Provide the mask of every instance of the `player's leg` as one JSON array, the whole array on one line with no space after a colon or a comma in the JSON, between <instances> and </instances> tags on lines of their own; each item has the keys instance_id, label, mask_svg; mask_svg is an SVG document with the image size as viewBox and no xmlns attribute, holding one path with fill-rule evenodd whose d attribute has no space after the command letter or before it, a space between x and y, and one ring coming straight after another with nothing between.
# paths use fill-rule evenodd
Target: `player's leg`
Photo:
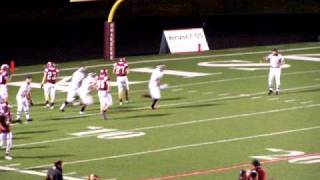
<instances>
[{"instance_id":1,"label":"player's leg","mask_svg":"<svg viewBox=\"0 0 320 180\"><path fill-rule=\"evenodd\" d=\"M280 68L278 69L277 70L275 74L276 89L276 94L279 95L280 91L280 83L281 69Z\"/></svg>"},{"instance_id":2,"label":"player's leg","mask_svg":"<svg viewBox=\"0 0 320 180\"><path fill-rule=\"evenodd\" d=\"M6 102L8 103L8 92L7 85L0 85L0 95L1 99L2 99Z\"/></svg>"},{"instance_id":3,"label":"player's leg","mask_svg":"<svg viewBox=\"0 0 320 180\"><path fill-rule=\"evenodd\" d=\"M152 98L152 102L151 106L152 110L153 108L154 110L157 103L161 96L160 93L160 88L158 87L151 87L150 90L150 94Z\"/></svg>"},{"instance_id":4,"label":"player's leg","mask_svg":"<svg viewBox=\"0 0 320 180\"><path fill-rule=\"evenodd\" d=\"M21 119L23 107L23 103L21 97L17 97L16 99L17 103L17 111L16 120L17 122L21 122Z\"/></svg>"},{"instance_id":5,"label":"player's leg","mask_svg":"<svg viewBox=\"0 0 320 180\"><path fill-rule=\"evenodd\" d=\"M30 116L30 109L29 104L27 99L26 99L23 104L23 109L25 113L25 115L27 122L31 122L32 120Z\"/></svg>"},{"instance_id":6,"label":"player's leg","mask_svg":"<svg viewBox=\"0 0 320 180\"><path fill-rule=\"evenodd\" d=\"M49 97L50 89L49 83L47 83L44 85L44 89L45 103L45 107L50 107L49 101Z\"/></svg>"},{"instance_id":7,"label":"player's leg","mask_svg":"<svg viewBox=\"0 0 320 180\"><path fill-rule=\"evenodd\" d=\"M55 84L52 84L50 90L50 109L54 109L55 97L56 93Z\"/></svg>"},{"instance_id":8,"label":"player's leg","mask_svg":"<svg viewBox=\"0 0 320 180\"><path fill-rule=\"evenodd\" d=\"M5 148L5 138L6 134L4 133L0 133L0 149Z\"/></svg>"},{"instance_id":9,"label":"player's leg","mask_svg":"<svg viewBox=\"0 0 320 180\"><path fill-rule=\"evenodd\" d=\"M271 68L269 72L268 80L268 84L269 92L268 93L269 95L273 93L273 86L274 72L272 68Z\"/></svg>"},{"instance_id":10,"label":"player's leg","mask_svg":"<svg viewBox=\"0 0 320 180\"><path fill-rule=\"evenodd\" d=\"M12 160L11 154L12 142L12 132L8 132L7 134L6 132L6 141L5 139L6 143L6 154L5 159L10 160Z\"/></svg>"},{"instance_id":11,"label":"player's leg","mask_svg":"<svg viewBox=\"0 0 320 180\"><path fill-rule=\"evenodd\" d=\"M83 105L81 108L80 113L81 115L85 113L85 110L87 107L88 106L92 104L93 104L93 99L91 95L90 94L84 95L82 99L81 97Z\"/></svg>"},{"instance_id":12,"label":"player's leg","mask_svg":"<svg viewBox=\"0 0 320 180\"><path fill-rule=\"evenodd\" d=\"M122 77L117 77L117 82L118 90L118 94L119 104L122 105L123 104L123 100L124 90L122 82Z\"/></svg>"},{"instance_id":13,"label":"player's leg","mask_svg":"<svg viewBox=\"0 0 320 180\"><path fill-rule=\"evenodd\" d=\"M126 101L124 102L128 103L129 101L129 82L127 77L125 77L124 82L125 80L124 86L123 84L125 91L125 97Z\"/></svg>"},{"instance_id":14,"label":"player's leg","mask_svg":"<svg viewBox=\"0 0 320 180\"><path fill-rule=\"evenodd\" d=\"M66 101L60 106L60 111L63 112L64 112L66 107L67 107L67 105L73 102L74 101L75 101L77 94L77 89L69 89L67 95Z\"/></svg>"}]
</instances>

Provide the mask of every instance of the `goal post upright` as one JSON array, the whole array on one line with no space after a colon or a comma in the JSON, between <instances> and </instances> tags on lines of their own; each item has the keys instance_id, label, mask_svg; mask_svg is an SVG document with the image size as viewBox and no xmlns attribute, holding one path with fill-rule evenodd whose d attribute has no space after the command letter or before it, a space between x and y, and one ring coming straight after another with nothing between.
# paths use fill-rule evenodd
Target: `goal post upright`
<instances>
[{"instance_id":1,"label":"goal post upright","mask_svg":"<svg viewBox=\"0 0 320 180\"><path fill-rule=\"evenodd\" d=\"M107 21L105 21L104 26L104 59L107 60L114 60L116 56L116 51L115 46L116 40L115 33L115 24L113 20L115 15L116 11L120 5L120 4L124 2L126 0L117 0L113 5L109 13Z\"/></svg>"}]
</instances>

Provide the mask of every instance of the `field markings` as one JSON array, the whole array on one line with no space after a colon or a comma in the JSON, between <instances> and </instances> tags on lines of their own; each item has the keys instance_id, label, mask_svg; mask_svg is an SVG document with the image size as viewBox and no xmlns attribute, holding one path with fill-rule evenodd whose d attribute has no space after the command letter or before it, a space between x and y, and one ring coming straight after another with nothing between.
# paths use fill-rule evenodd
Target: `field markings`
<instances>
[{"instance_id":1,"label":"field markings","mask_svg":"<svg viewBox=\"0 0 320 180\"><path fill-rule=\"evenodd\" d=\"M299 103L301 104L309 104L313 102L311 99L310 101L305 101Z\"/></svg>"},{"instance_id":2,"label":"field markings","mask_svg":"<svg viewBox=\"0 0 320 180\"><path fill-rule=\"evenodd\" d=\"M266 100L271 101L276 101L280 99L277 97L273 98L269 98Z\"/></svg>"},{"instance_id":3,"label":"field markings","mask_svg":"<svg viewBox=\"0 0 320 180\"><path fill-rule=\"evenodd\" d=\"M298 100L294 99L288 99L290 100L286 100L283 102L287 103L296 102Z\"/></svg>"},{"instance_id":4,"label":"field markings","mask_svg":"<svg viewBox=\"0 0 320 180\"><path fill-rule=\"evenodd\" d=\"M205 146L219 144L234 142L237 142L261 138L287 134L292 133L301 132L320 129L320 126L313 126L311 127L302 128L296 129L292 129L283 131L279 131L268 133L260 134L249 136L238 137L232 138L223 139L198 143L175 146L164 148L150 150L133 153L122 154L118 155L108 156L96 158L80 160L72 161L68 161L64 162L64 165L69 165L85 163L96 161L99 161L111 159L116 159L130 157L145 155L147 155L157 153L165 152L190 148L200 147ZM37 166L26 168L27 169L35 169L44 168L50 166L50 164L47 164L43 165Z\"/></svg>"},{"instance_id":5,"label":"field markings","mask_svg":"<svg viewBox=\"0 0 320 180\"><path fill-rule=\"evenodd\" d=\"M186 172L179 174L166 176L155 178L149 178L145 180L167 180L183 178L187 177L203 175L220 173L227 172L234 170L238 170L241 168L247 168L252 166L253 165L246 163L242 163L244 164L238 164L226 167L215 168L213 169L199 170L195 170L190 172ZM310 153L308 154L300 155L289 157L280 158L273 160L269 160L261 161L262 164L270 164L285 161L289 161L293 159L306 157L320 155L320 153Z\"/></svg>"},{"instance_id":6,"label":"field markings","mask_svg":"<svg viewBox=\"0 0 320 180\"><path fill-rule=\"evenodd\" d=\"M171 61L188 60L192 60L208 58L222 57L226 57L244 55L248 55L259 54L268 53L271 51L267 50L269 51L264 51L246 52L232 53L212 55L194 56L183 57L171 58L154 59L144 60L131 62L128 64L138 64L149 63L162 62ZM315 47L294 48L284 49L280 51L284 52L296 51L307 50L320 49L320 47L318 46L313 46ZM12 77L21 76L31 75L36 74L41 74L44 72L42 71L33 71L35 72L30 72L13 74ZM98 64L96 65L92 65L84 66L87 68L108 67L113 66L113 64ZM62 68L61 67L60 72L65 71L75 70L79 68L80 67L74 67L70 68Z\"/></svg>"},{"instance_id":7,"label":"field markings","mask_svg":"<svg viewBox=\"0 0 320 180\"><path fill-rule=\"evenodd\" d=\"M168 89L172 89L176 88L183 89L182 87L186 87L200 85L214 83L221 83L226 82L239 81L253 79L263 78L267 78L267 75L260 75L256 76L244 77L232 78L224 79L208 81L193 83L188 83L170 86L169 85ZM287 73L283 73L282 76L286 76L303 74L312 73L320 73L320 70L310 70L306 71L299 71ZM148 91L148 89L142 89L140 90L135 90L129 92L131 93L139 93ZM63 102L65 101L65 97L63 98L56 98L56 103ZM112 95L116 95L118 93L116 92L112 92ZM35 102L36 104L40 103L44 103L42 101L40 102ZM16 107L15 103L11 106ZM97 95L93 95L93 97L97 97Z\"/></svg>"},{"instance_id":8,"label":"field markings","mask_svg":"<svg viewBox=\"0 0 320 180\"><path fill-rule=\"evenodd\" d=\"M15 168L12 167L0 166L0 170L3 171L9 171L18 172L18 173L31 175L45 177L47 176L47 173L43 172L40 172L31 170L27 170ZM83 180L82 178L78 178L67 176L63 176L63 179L68 180Z\"/></svg>"},{"instance_id":9,"label":"field markings","mask_svg":"<svg viewBox=\"0 0 320 180\"><path fill-rule=\"evenodd\" d=\"M243 94L238 95L228 96L213 98L205 99L194 101L188 101L176 103L166 104L161 104L160 107L167 107L176 106L193 104L209 102L213 101L226 100L241 98L252 97L258 96L266 94L265 90L261 92L259 92L250 94L246 94L246 96L243 96ZM320 85L311 85L309 86L303 86L285 89L282 90L282 92L286 92L290 91L306 89L311 88L320 87ZM81 115L63 116L62 118L68 119L69 118L74 118L87 117L101 115L98 113L89 113ZM143 106L145 107L130 108L130 110L149 110L150 108L150 106ZM272 102L273 101L278 100L278 97L274 97L276 98L270 98ZM118 112L116 111L114 110L114 112Z\"/></svg>"}]
</instances>

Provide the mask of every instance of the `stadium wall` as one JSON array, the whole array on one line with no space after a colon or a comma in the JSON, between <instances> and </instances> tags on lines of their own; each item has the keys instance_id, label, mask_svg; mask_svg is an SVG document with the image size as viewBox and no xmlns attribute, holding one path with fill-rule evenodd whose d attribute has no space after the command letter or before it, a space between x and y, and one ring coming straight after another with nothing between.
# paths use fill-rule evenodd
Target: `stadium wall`
<instances>
[{"instance_id":1,"label":"stadium wall","mask_svg":"<svg viewBox=\"0 0 320 180\"><path fill-rule=\"evenodd\" d=\"M117 18L117 56L125 56L154 54L158 53L161 40L162 31L165 29L203 27L205 31L209 45L213 49L230 48L248 46L265 45L285 43L312 41L317 41L320 33L320 27L315 23L319 21L320 14L305 14L301 15L220 15L204 17L181 17L175 18L169 17L153 18L155 17L133 18L128 17L122 18ZM8 22L1 26L0 35L1 35L0 48L0 61L3 62L13 59L17 60L17 66L21 65L43 63L50 59L54 59L59 62L64 61L81 60L103 58L103 27L105 19L99 18L86 18L82 19L77 19L51 20L20 23L17 24Z\"/></svg>"}]
</instances>

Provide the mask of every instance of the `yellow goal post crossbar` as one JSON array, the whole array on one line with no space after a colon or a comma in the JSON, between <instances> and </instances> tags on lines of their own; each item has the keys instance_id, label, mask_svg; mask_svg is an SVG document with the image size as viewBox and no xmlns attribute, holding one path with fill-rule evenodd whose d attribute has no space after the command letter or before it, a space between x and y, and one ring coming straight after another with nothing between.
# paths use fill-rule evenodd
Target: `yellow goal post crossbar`
<instances>
[{"instance_id":1,"label":"yellow goal post crossbar","mask_svg":"<svg viewBox=\"0 0 320 180\"><path fill-rule=\"evenodd\" d=\"M108 23L114 22L113 21L113 19L116 11L120 4L126 0L117 0L113 5L109 13L108 18Z\"/></svg>"}]
</instances>

